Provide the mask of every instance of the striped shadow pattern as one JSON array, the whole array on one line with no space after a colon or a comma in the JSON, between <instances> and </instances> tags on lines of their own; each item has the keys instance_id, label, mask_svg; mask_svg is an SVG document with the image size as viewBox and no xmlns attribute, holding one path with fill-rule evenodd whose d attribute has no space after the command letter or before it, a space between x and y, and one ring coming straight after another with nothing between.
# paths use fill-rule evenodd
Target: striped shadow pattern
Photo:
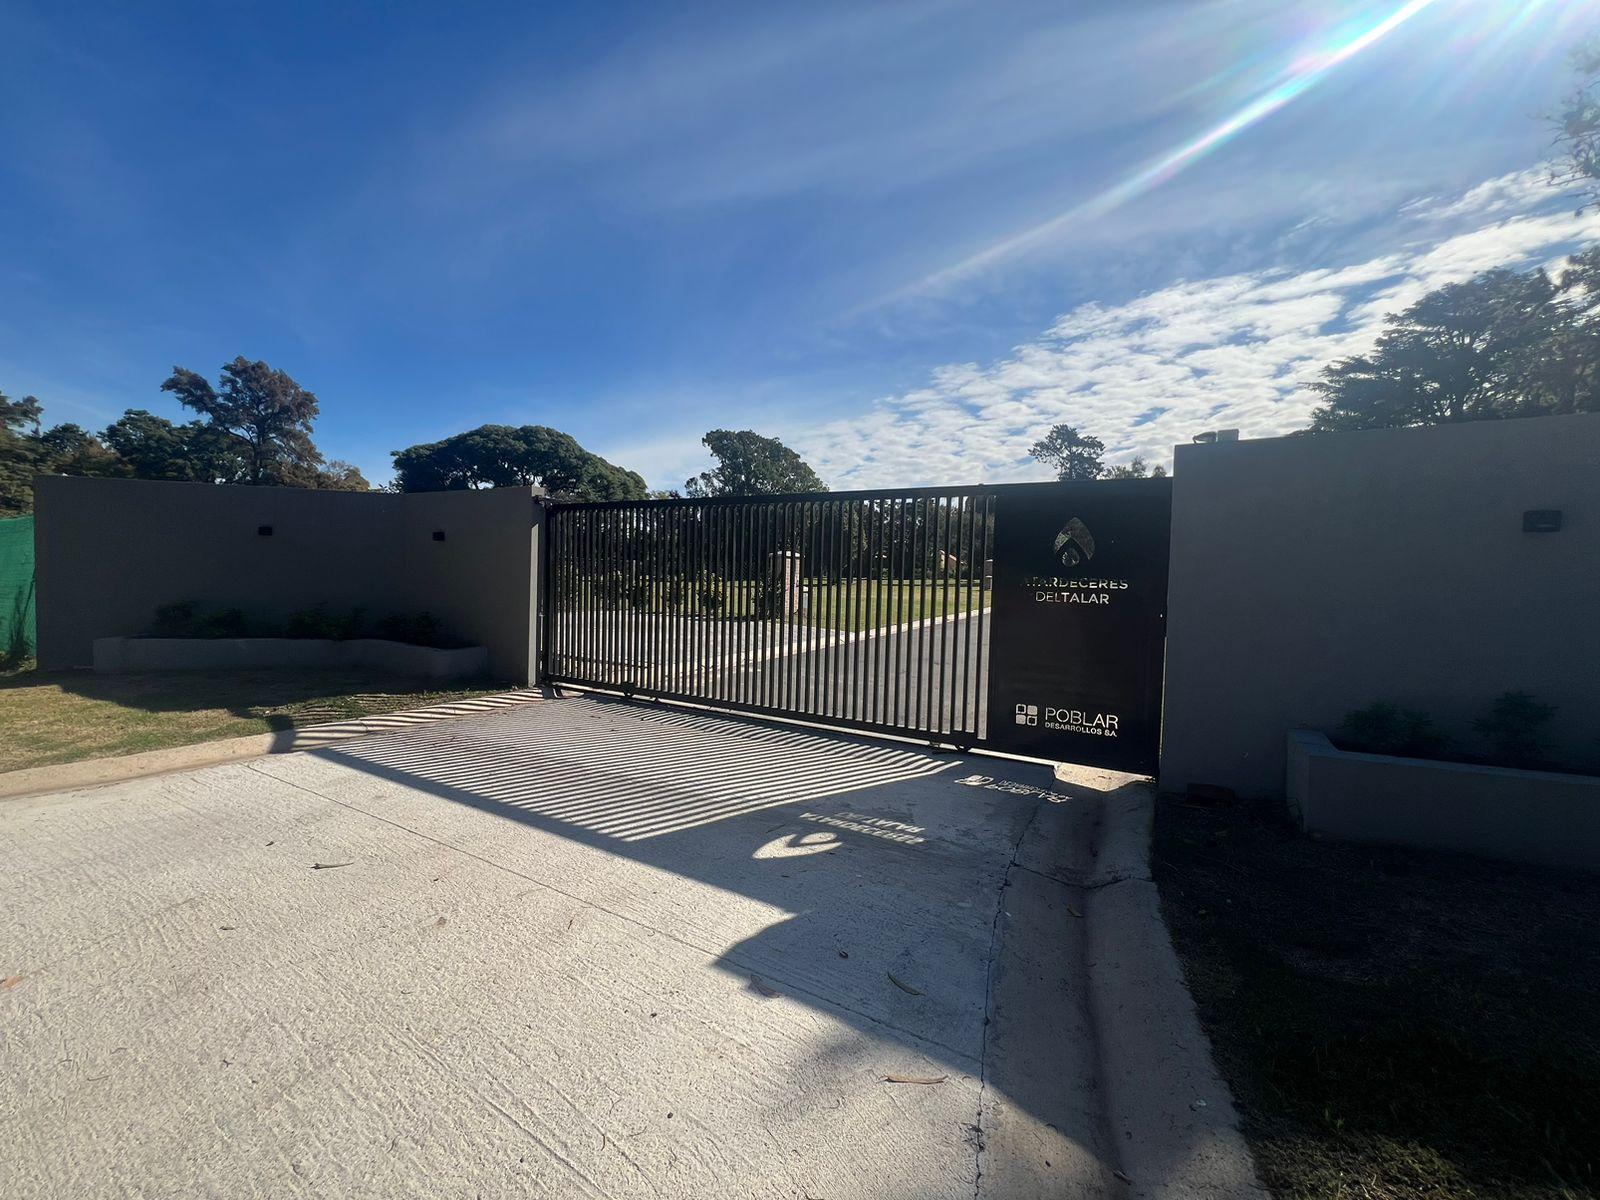
<instances>
[{"instance_id":1,"label":"striped shadow pattern","mask_svg":"<svg viewBox=\"0 0 1600 1200\"><path fill-rule=\"evenodd\" d=\"M326 752L326 757L371 765L423 787L443 788L622 841L641 841L779 806L819 800L939 774L956 764L919 749L777 726L586 699L571 699L524 707L484 720L438 725L349 742Z\"/></svg>"},{"instance_id":2,"label":"striped shadow pattern","mask_svg":"<svg viewBox=\"0 0 1600 1200\"><path fill-rule=\"evenodd\" d=\"M487 714L544 700L538 691L520 690L505 693L471 698L418 708L293 728L281 732L289 743L281 749L314 750L355 737L406 730L431 723Z\"/></svg>"}]
</instances>

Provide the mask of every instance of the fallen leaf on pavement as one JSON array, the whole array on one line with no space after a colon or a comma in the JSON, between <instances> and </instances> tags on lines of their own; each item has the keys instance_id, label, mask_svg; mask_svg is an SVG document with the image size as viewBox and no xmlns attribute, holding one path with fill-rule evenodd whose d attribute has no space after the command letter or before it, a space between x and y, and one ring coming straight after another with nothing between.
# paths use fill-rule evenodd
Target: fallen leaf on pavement
<instances>
[{"instance_id":1,"label":"fallen leaf on pavement","mask_svg":"<svg viewBox=\"0 0 1600 1200\"><path fill-rule=\"evenodd\" d=\"M947 1075L941 1075L936 1077L928 1076L914 1076L894 1074L884 1076L884 1081L899 1084L932 1085L940 1084L946 1081Z\"/></svg>"},{"instance_id":2,"label":"fallen leaf on pavement","mask_svg":"<svg viewBox=\"0 0 1600 1200\"><path fill-rule=\"evenodd\" d=\"M1081 919L1084 915L1075 907L1068 904L1067 910L1071 916Z\"/></svg>"},{"instance_id":3,"label":"fallen leaf on pavement","mask_svg":"<svg viewBox=\"0 0 1600 1200\"><path fill-rule=\"evenodd\" d=\"M750 979L752 984L759 993L764 996L769 998L778 997L781 993L777 990L764 983L759 977L751 974Z\"/></svg>"},{"instance_id":4,"label":"fallen leaf on pavement","mask_svg":"<svg viewBox=\"0 0 1600 1200\"><path fill-rule=\"evenodd\" d=\"M925 994L922 991L906 983L899 979L892 973L886 972L887 977L892 983L903 991L911 995L918 996Z\"/></svg>"},{"instance_id":5,"label":"fallen leaf on pavement","mask_svg":"<svg viewBox=\"0 0 1600 1200\"><path fill-rule=\"evenodd\" d=\"M311 869L315 870L330 869L352 865L354 862L330 863L319 863L313 863Z\"/></svg>"},{"instance_id":6,"label":"fallen leaf on pavement","mask_svg":"<svg viewBox=\"0 0 1600 1200\"><path fill-rule=\"evenodd\" d=\"M6 978L0 982L0 986L9 989L18 986L23 980L24 976L20 975L15 975Z\"/></svg>"}]
</instances>

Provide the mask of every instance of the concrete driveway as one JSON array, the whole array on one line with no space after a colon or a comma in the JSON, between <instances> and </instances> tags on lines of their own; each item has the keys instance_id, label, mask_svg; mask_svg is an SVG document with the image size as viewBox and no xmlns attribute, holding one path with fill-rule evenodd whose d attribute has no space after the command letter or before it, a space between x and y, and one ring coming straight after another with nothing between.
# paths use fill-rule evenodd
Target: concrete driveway
<instances>
[{"instance_id":1,"label":"concrete driveway","mask_svg":"<svg viewBox=\"0 0 1600 1200\"><path fill-rule=\"evenodd\" d=\"M553 701L292 754L78 792L0 802L4 943L0 950L0 1126L9 1196L306 1196L1017 1197L1117 1195L1083 983L1081 890L1101 793L1057 784L1045 769L802 730L585 698ZM1009 791L967 783L976 771L1017 785Z\"/></svg>"}]
</instances>

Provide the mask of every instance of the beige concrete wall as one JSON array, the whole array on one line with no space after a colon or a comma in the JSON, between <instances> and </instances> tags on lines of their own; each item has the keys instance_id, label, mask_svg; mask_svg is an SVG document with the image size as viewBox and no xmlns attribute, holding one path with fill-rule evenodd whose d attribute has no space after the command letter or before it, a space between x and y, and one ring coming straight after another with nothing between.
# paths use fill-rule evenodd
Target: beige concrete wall
<instances>
[{"instance_id":1,"label":"beige concrete wall","mask_svg":"<svg viewBox=\"0 0 1600 1200\"><path fill-rule=\"evenodd\" d=\"M450 633L488 645L491 674L519 683L532 682L536 648L531 637L535 492L530 487L473 492L398 495L43 476L36 483L36 539L40 666L48 670L90 666L94 638L147 633L158 606L191 600L208 607L238 607L250 614L281 619L293 611L323 602L333 609L364 607L375 616L431 610ZM273 526L270 538L256 533L261 525ZM431 540L436 529L446 532L445 542Z\"/></svg>"},{"instance_id":2,"label":"beige concrete wall","mask_svg":"<svg viewBox=\"0 0 1600 1200\"><path fill-rule=\"evenodd\" d=\"M89 666L94 637L145 634L159 605L192 600L208 607L234 607L274 619L321 601L336 609L363 606L377 611L401 590L400 496L378 493L351 493L106 479L43 477L36 481L36 538L40 665L44 670ZM257 535L263 524L274 528L270 538Z\"/></svg>"},{"instance_id":3,"label":"beige concrete wall","mask_svg":"<svg viewBox=\"0 0 1600 1200\"><path fill-rule=\"evenodd\" d=\"M536 606L533 594L537 528L544 512L532 487L511 487L488 490L406 494L401 497L406 585L410 610L434 612L449 631L490 647L490 674L524 684L537 680L537 643L534 632ZM444 532L444 541L433 540L434 532Z\"/></svg>"},{"instance_id":4,"label":"beige concrete wall","mask_svg":"<svg viewBox=\"0 0 1600 1200\"><path fill-rule=\"evenodd\" d=\"M1577 765L1600 764L1600 415L1573 416L1178 447L1176 458L1161 784L1175 790L1195 781L1222 784L1246 794L1282 794L1285 780L1285 736L1292 727L1330 730L1351 710L1383 698L1433 712L1464 748L1474 747L1471 719L1504 689L1524 689L1559 708L1553 732L1557 755ZM1523 510L1561 508L1565 526L1554 535L1522 532Z\"/></svg>"}]
</instances>

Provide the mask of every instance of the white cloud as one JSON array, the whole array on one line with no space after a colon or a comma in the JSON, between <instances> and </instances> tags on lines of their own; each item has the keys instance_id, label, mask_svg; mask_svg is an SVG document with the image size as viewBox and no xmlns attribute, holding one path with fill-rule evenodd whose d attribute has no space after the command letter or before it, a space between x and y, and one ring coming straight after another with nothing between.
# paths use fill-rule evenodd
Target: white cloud
<instances>
[{"instance_id":1,"label":"white cloud","mask_svg":"<svg viewBox=\"0 0 1600 1200\"><path fill-rule=\"evenodd\" d=\"M1481 217L1514 212L1521 212L1550 199L1552 169L1547 164L1487 180L1458 197L1445 201L1430 197L1411 202L1402 209L1404 215L1421 220L1441 220L1464 216Z\"/></svg>"},{"instance_id":2,"label":"white cloud","mask_svg":"<svg viewBox=\"0 0 1600 1200\"><path fill-rule=\"evenodd\" d=\"M1065 420L1105 440L1112 463L1140 456L1169 463L1171 447L1205 428L1238 427L1244 437L1278 436L1304 426L1316 399L1305 387L1329 361L1370 349L1385 318L1431 289L1495 266L1527 266L1555 261L1600 233L1600 215L1527 210L1552 205L1550 191L1532 188L1536 172L1524 171L1487 181L1454 200L1408 205L1396 233L1412 239L1407 247L1338 268L1264 271L1180 282L1118 305L1085 304L1061 316L1043 335L993 364L953 364L935 369L925 387L881 400L865 414L793 434L794 443L835 489L1042 478L1048 474L1028 457L1028 447L1052 425Z\"/></svg>"}]
</instances>

